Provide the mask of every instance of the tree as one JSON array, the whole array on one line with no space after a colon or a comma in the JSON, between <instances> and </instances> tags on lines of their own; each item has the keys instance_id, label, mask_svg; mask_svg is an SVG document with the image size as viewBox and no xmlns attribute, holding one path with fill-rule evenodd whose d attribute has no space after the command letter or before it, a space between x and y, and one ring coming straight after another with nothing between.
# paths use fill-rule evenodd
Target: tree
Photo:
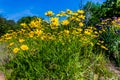
<instances>
[{"instance_id":1,"label":"tree","mask_svg":"<svg viewBox=\"0 0 120 80\"><path fill-rule=\"evenodd\" d=\"M7 32L9 31L7 30L15 30L17 28L16 25L15 21L13 20L8 20L2 16L0 16L0 36L6 33Z\"/></svg>"},{"instance_id":2,"label":"tree","mask_svg":"<svg viewBox=\"0 0 120 80\"><path fill-rule=\"evenodd\" d=\"M25 16L27 17L23 17L16 22L19 24L24 23L28 24L33 20L38 17L34 16L30 17L32 16Z\"/></svg>"},{"instance_id":3,"label":"tree","mask_svg":"<svg viewBox=\"0 0 120 80\"><path fill-rule=\"evenodd\" d=\"M99 22L100 17L101 19L102 14L104 14L104 11L101 10L101 5L98 3L94 3L90 1L89 1L83 6L83 10L84 8L86 15L85 13L86 17L86 20L88 25L92 25Z\"/></svg>"},{"instance_id":4,"label":"tree","mask_svg":"<svg viewBox=\"0 0 120 80\"><path fill-rule=\"evenodd\" d=\"M101 8L105 10L105 15L101 15L106 18L107 18L111 17L110 18L114 16L119 17L120 17L120 0L105 0L107 1L103 3L101 7Z\"/></svg>"}]
</instances>

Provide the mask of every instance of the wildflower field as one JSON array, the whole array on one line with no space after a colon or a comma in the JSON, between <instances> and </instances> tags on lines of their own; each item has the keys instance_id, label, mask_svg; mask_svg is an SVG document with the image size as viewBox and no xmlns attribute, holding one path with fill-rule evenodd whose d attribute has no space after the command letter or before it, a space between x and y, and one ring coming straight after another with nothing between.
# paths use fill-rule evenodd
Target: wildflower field
<instances>
[{"instance_id":1,"label":"wildflower field","mask_svg":"<svg viewBox=\"0 0 120 80\"><path fill-rule=\"evenodd\" d=\"M3 61L2 60L1 69L4 72L6 79L11 80L97 80L103 78L104 80L108 80L113 78L117 80L118 78L114 73L110 72L107 66L107 63L109 63L109 59L112 56L116 59L117 65L120 66L120 62L119 47L120 42L119 31L120 27L119 23L120 19L119 18L109 19L102 20L101 23L95 26L86 26L84 21L85 19L84 11L82 10L72 11L68 9L65 11L63 11L57 14L55 14L51 11L46 12L45 15L49 17L49 20L42 20L44 19L38 17L33 20L28 24L24 23L21 23L21 29L16 31L10 29L7 33L0 37L0 43L1 45L5 44L6 45L5 50L4 50L7 55Z\"/></svg>"},{"instance_id":2,"label":"wildflower field","mask_svg":"<svg viewBox=\"0 0 120 80\"><path fill-rule=\"evenodd\" d=\"M18 21L18 25L14 25L14 27L10 28L6 27L6 25L4 21L2 25L2 20L0 17L0 30L4 32L0 32L0 70L4 75L6 80L118 80L120 79L120 75L117 74L109 68L111 64L118 68L119 73L120 73L119 68L120 70L120 22L119 11L118 13L114 13L114 9L107 7L107 8L106 13L102 11L99 7L94 10L96 6L90 9L93 14L92 17L89 18L90 11L87 11L87 9L80 9L76 11L73 11L69 9L65 10L67 11L62 11L57 14L56 14L52 11L47 11L45 14L48 20L46 20L40 17L26 18L27 19L24 18ZM119 10L119 6L114 8L117 9L115 10ZM108 14L112 9L113 13L109 14ZM107 16L102 15L102 13L107 14ZM116 17L112 14L118 14ZM100 14L101 15L105 18L101 18ZM103 8L103 10L106 9L106 8ZM105 5L101 6L104 7ZM117 3L120 1L116 2ZM115 3L110 3L113 4ZM98 15L100 16L99 18Z\"/></svg>"}]
</instances>

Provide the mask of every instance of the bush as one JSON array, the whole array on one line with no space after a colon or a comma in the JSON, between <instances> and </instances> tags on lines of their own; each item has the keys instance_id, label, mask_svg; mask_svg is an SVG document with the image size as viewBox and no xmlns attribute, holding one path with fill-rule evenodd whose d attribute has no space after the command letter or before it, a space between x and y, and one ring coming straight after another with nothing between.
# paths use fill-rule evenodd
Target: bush
<instances>
[{"instance_id":1,"label":"bush","mask_svg":"<svg viewBox=\"0 0 120 80\"><path fill-rule=\"evenodd\" d=\"M101 24L97 25L96 24L96 28L99 34L99 39L100 41L104 41L105 42L101 44L104 44L108 49L109 50L105 53L107 57L109 57L112 62L116 62L114 63L118 65L120 64L119 61L120 61L119 58L119 42L120 38L119 34L120 36L119 31L120 27L119 26L119 17L118 19L116 18L113 19L111 18L103 20L102 20Z\"/></svg>"},{"instance_id":2,"label":"bush","mask_svg":"<svg viewBox=\"0 0 120 80\"><path fill-rule=\"evenodd\" d=\"M24 28L22 29L17 31L13 31L4 35L0 38L0 41L8 44L7 49L8 47L9 59L9 60L3 64L3 70L5 73L7 79L11 79L15 80L18 79L47 80L69 80L94 79L94 75L98 75L99 77L98 78L104 76L102 77L110 78L111 75L106 67L106 61L103 54L106 49L105 46L96 49L96 44L98 41L98 37L99 37L96 33L95 34L96 30L95 28L90 26L86 27L83 22L85 18L83 10L79 10L75 12L70 11L72 10L67 10L66 12L62 12L58 14L55 16L52 11L49 11L45 14L50 17L50 21L46 21L41 19L42 18L36 18L33 20L28 24L23 23L20 25ZM60 21L58 17L63 17L61 16L66 16L68 17L64 20ZM10 74L7 73L9 72Z\"/></svg>"}]
</instances>

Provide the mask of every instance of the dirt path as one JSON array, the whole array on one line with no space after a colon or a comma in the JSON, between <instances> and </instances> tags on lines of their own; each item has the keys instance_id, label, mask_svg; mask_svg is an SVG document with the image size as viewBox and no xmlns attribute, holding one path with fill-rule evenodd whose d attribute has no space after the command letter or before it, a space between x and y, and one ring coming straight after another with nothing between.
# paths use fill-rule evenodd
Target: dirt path
<instances>
[{"instance_id":1,"label":"dirt path","mask_svg":"<svg viewBox=\"0 0 120 80\"><path fill-rule=\"evenodd\" d=\"M3 44L0 44L0 67L2 64L2 62L3 58L7 55L4 53L5 47L7 45ZM4 74L0 71L0 80L5 80L5 78Z\"/></svg>"},{"instance_id":2,"label":"dirt path","mask_svg":"<svg viewBox=\"0 0 120 80\"><path fill-rule=\"evenodd\" d=\"M120 76L120 68L117 67L113 64L109 64L108 67L110 71L115 73L119 78Z\"/></svg>"},{"instance_id":3,"label":"dirt path","mask_svg":"<svg viewBox=\"0 0 120 80\"><path fill-rule=\"evenodd\" d=\"M0 80L5 80L4 74L2 73L0 73Z\"/></svg>"}]
</instances>

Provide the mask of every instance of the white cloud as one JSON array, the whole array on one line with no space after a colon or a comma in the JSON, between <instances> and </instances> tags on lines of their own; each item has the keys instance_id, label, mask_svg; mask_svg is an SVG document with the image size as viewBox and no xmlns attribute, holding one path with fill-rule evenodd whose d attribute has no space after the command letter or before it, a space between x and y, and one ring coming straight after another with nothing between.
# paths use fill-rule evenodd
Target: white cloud
<instances>
[{"instance_id":1,"label":"white cloud","mask_svg":"<svg viewBox=\"0 0 120 80\"><path fill-rule=\"evenodd\" d=\"M8 15L8 18L6 19L12 19L16 21L22 17L27 16L38 16L38 14L32 13L30 10L26 9L28 10L24 10L24 11L13 14Z\"/></svg>"}]
</instances>

